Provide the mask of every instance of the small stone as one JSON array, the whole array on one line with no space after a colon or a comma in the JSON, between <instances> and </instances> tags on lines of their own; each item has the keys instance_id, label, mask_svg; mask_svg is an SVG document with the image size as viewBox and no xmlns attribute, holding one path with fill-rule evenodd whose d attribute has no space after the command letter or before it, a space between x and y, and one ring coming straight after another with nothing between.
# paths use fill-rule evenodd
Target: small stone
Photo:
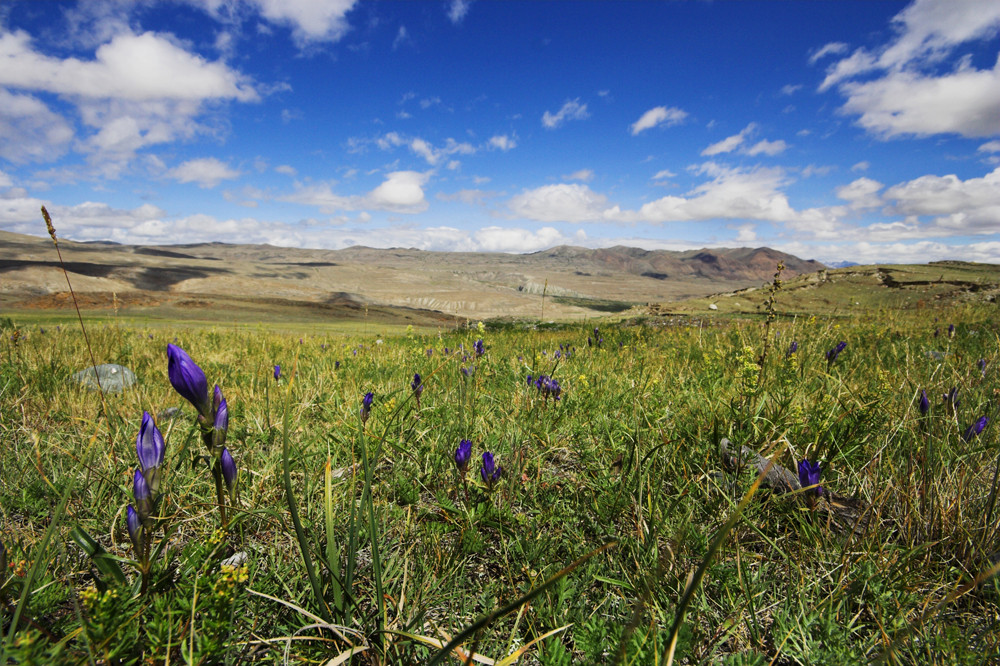
<instances>
[{"instance_id":1,"label":"small stone","mask_svg":"<svg viewBox=\"0 0 1000 666\"><path fill-rule=\"evenodd\" d=\"M89 390L96 390L103 389L105 393L118 393L136 383L136 376L129 368L116 364L103 364L85 369L72 375L72 380Z\"/></svg>"},{"instance_id":2,"label":"small stone","mask_svg":"<svg viewBox=\"0 0 1000 666\"><path fill-rule=\"evenodd\" d=\"M711 310L718 310L718 306L716 304L712 303L707 307Z\"/></svg>"}]
</instances>

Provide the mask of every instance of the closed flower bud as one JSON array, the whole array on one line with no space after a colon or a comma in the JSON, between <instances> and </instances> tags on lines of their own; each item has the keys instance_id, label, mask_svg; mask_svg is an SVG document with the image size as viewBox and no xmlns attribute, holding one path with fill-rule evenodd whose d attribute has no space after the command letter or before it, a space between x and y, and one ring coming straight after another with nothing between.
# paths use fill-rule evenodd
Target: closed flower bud
<instances>
[{"instance_id":1,"label":"closed flower bud","mask_svg":"<svg viewBox=\"0 0 1000 666\"><path fill-rule=\"evenodd\" d=\"M360 412L362 423L364 423L368 420L373 402L374 398L374 394L371 392L367 392L362 399L362 404Z\"/></svg>"},{"instance_id":2,"label":"closed flower bud","mask_svg":"<svg viewBox=\"0 0 1000 666\"><path fill-rule=\"evenodd\" d=\"M149 413L144 412L139 433L136 442L137 454L142 472L152 494L158 493L160 473L160 467L164 459L165 449L165 443L163 437Z\"/></svg>"},{"instance_id":3,"label":"closed flower bud","mask_svg":"<svg viewBox=\"0 0 1000 666\"><path fill-rule=\"evenodd\" d=\"M472 440L462 439L454 454L454 459L459 472L464 475L467 472L472 450Z\"/></svg>"},{"instance_id":4,"label":"closed flower bud","mask_svg":"<svg viewBox=\"0 0 1000 666\"><path fill-rule=\"evenodd\" d=\"M143 550L143 531L142 522L136 510L130 504L127 508L126 525L128 533L137 557L141 557Z\"/></svg>"},{"instance_id":5,"label":"closed flower bud","mask_svg":"<svg viewBox=\"0 0 1000 666\"><path fill-rule=\"evenodd\" d=\"M800 483L803 488L808 488L817 495L822 495L823 491L822 487L818 485L820 480L821 470L820 462L811 462L804 458L798 465L798 474Z\"/></svg>"},{"instance_id":6,"label":"closed flower bud","mask_svg":"<svg viewBox=\"0 0 1000 666\"><path fill-rule=\"evenodd\" d=\"M238 475L238 470L235 462L227 448L223 448L221 455L221 465L223 477L228 490L232 494Z\"/></svg>"},{"instance_id":7,"label":"closed flower bud","mask_svg":"<svg viewBox=\"0 0 1000 666\"><path fill-rule=\"evenodd\" d=\"M492 452L484 452L482 455L482 464L480 472L482 480L486 484L487 489L491 490L496 482L500 479L502 472L502 466L496 465Z\"/></svg>"},{"instance_id":8,"label":"closed flower bud","mask_svg":"<svg viewBox=\"0 0 1000 666\"><path fill-rule=\"evenodd\" d=\"M153 504L153 499L147 482L141 470L137 468L134 473L133 480L133 493L140 520L144 522L149 518L152 512Z\"/></svg>"},{"instance_id":9,"label":"closed flower bud","mask_svg":"<svg viewBox=\"0 0 1000 666\"><path fill-rule=\"evenodd\" d=\"M206 420L211 418L207 382L205 374L183 349L173 344L168 344L167 348L168 358L168 373L169 381L177 392L191 403Z\"/></svg>"}]
</instances>

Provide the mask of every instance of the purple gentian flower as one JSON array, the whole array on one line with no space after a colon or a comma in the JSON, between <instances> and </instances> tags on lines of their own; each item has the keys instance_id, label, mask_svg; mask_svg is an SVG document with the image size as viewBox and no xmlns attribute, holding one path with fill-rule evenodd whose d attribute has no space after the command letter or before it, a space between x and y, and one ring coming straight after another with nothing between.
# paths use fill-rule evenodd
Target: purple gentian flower
<instances>
[{"instance_id":1,"label":"purple gentian flower","mask_svg":"<svg viewBox=\"0 0 1000 666\"><path fill-rule=\"evenodd\" d=\"M279 381L280 380L281 370L281 366L279 365L274 365L273 374L275 381Z\"/></svg>"},{"instance_id":2,"label":"purple gentian flower","mask_svg":"<svg viewBox=\"0 0 1000 666\"><path fill-rule=\"evenodd\" d=\"M415 373L412 381L411 382L411 388L418 403L424 388L421 377L419 373Z\"/></svg>"},{"instance_id":3,"label":"purple gentian flower","mask_svg":"<svg viewBox=\"0 0 1000 666\"><path fill-rule=\"evenodd\" d=\"M798 341L792 341L786 353L786 359L790 357L797 352L798 346Z\"/></svg>"},{"instance_id":4,"label":"purple gentian flower","mask_svg":"<svg viewBox=\"0 0 1000 666\"><path fill-rule=\"evenodd\" d=\"M136 509L142 522L148 519L152 511L153 499L148 485L141 469L136 468L133 478L133 493L136 504Z\"/></svg>"},{"instance_id":5,"label":"purple gentian flower","mask_svg":"<svg viewBox=\"0 0 1000 666\"><path fill-rule=\"evenodd\" d=\"M238 471L236 464L227 448L223 448L220 459L223 477L226 485L229 492L232 493L237 479Z\"/></svg>"},{"instance_id":6,"label":"purple gentian flower","mask_svg":"<svg viewBox=\"0 0 1000 666\"><path fill-rule=\"evenodd\" d=\"M366 422L369 416L374 398L374 394L372 392L368 392L363 396L360 414L362 423Z\"/></svg>"},{"instance_id":7,"label":"purple gentian flower","mask_svg":"<svg viewBox=\"0 0 1000 666\"><path fill-rule=\"evenodd\" d=\"M964 441L969 442L974 437L982 433L989 421L988 417L984 415L966 429L962 436Z\"/></svg>"},{"instance_id":8,"label":"purple gentian flower","mask_svg":"<svg viewBox=\"0 0 1000 666\"><path fill-rule=\"evenodd\" d=\"M955 332L955 328L954 324L949 324L948 329L949 338L950 337L954 337Z\"/></svg>"},{"instance_id":9,"label":"purple gentian flower","mask_svg":"<svg viewBox=\"0 0 1000 666\"><path fill-rule=\"evenodd\" d=\"M836 360L840 353L846 348L847 344L845 341L840 341L835 347L831 349L826 352L826 357L828 362L828 366L833 364Z\"/></svg>"},{"instance_id":10,"label":"purple gentian flower","mask_svg":"<svg viewBox=\"0 0 1000 666\"><path fill-rule=\"evenodd\" d=\"M919 408L922 415L925 416L929 413L930 405L926 390L921 389L921 397L919 403Z\"/></svg>"},{"instance_id":11,"label":"purple gentian flower","mask_svg":"<svg viewBox=\"0 0 1000 666\"><path fill-rule=\"evenodd\" d=\"M482 455L482 464L480 472L482 480L486 485L488 490L492 490L494 483L500 479L502 472L502 467L495 464L494 457L491 452L484 452Z\"/></svg>"},{"instance_id":12,"label":"purple gentian flower","mask_svg":"<svg viewBox=\"0 0 1000 666\"><path fill-rule=\"evenodd\" d=\"M169 381L177 392L191 403L206 420L211 418L212 414L209 413L210 406L206 376L202 370L181 347L169 343L167 347L168 359L168 373Z\"/></svg>"},{"instance_id":13,"label":"purple gentian flower","mask_svg":"<svg viewBox=\"0 0 1000 666\"><path fill-rule=\"evenodd\" d=\"M798 463L798 470L799 480L802 488L815 487L810 490L817 495L823 494L823 490L819 483L821 472L821 466L819 462L811 462L807 459L804 459Z\"/></svg>"},{"instance_id":14,"label":"purple gentian flower","mask_svg":"<svg viewBox=\"0 0 1000 666\"><path fill-rule=\"evenodd\" d=\"M143 544L142 523L138 514L131 504L127 507L126 520L126 525L128 533L137 557L141 557Z\"/></svg>"},{"instance_id":15,"label":"purple gentian flower","mask_svg":"<svg viewBox=\"0 0 1000 666\"><path fill-rule=\"evenodd\" d=\"M221 397L221 391L213 422L213 446L216 451L224 449L225 441L228 429L229 422L227 401Z\"/></svg>"},{"instance_id":16,"label":"purple gentian flower","mask_svg":"<svg viewBox=\"0 0 1000 666\"><path fill-rule=\"evenodd\" d=\"M467 471L469 462L471 458L472 446L471 440L461 439L454 455L454 459L459 472L464 475Z\"/></svg>"},{"instance_id":17,"label":"purple gentian flower","mask_svg":"<svg viewBox=\"0 0 1000 666\"><path fill-rule=\"evenodd\" d=\"M958 392L957 387L952 387L948 393L943 395L943 399L944 403L953 410L956 410L960 403L958 396Z\"/></svg>"},{"instance_id":18,"label":"purple gentian flower","mask_svg":"<svg viewBox=\"0 0 1000 666\"><path fill-rule=\"evenodd\" d=\"M160 472L160 466L164 460L165 444L163 437L149 413L144 411L139 433L136 440L136 446L140 467L150 490L154 494L158 492Z\"/></svg>"},{"instance_id":19,"label":"purple gentian flower","mask_svg":"<svg viewBox=\"0 0 1000 666\"><path fill-rule=\"evenodd\" d=\"M335 370L338 370L341 364L342 363L338 360L336 361L335 362Z\"/></svg>"},{"instance_id":20,"label":"purple gentian flower","mask_svg":"<svg viewBox=\"0 0 1000 666\"><path fill-rule=\"evenodd\" d=\"M468 367L462 367L461 370L462 374L466 377L470 377L474 374L475 370L475 366L470 366Z\"/></svg>"},{"instance_id":21,"label":"purple gentian flower","mask_svg":"<svg viewBox=\"0 0 1000 666\"><path fill-rule=\"evenodd\" d=\"M473 346L474 351L477 357L482 356L485 352L485 345L483 339L478 339Z\"/></svg>"}]
</instances>

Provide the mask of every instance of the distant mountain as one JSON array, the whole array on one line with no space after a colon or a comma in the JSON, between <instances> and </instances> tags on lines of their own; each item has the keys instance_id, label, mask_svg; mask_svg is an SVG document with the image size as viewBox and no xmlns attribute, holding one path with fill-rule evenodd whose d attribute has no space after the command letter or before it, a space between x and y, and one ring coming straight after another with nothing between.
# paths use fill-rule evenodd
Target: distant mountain
<instances>
[{"instance_id":1,"label":"distant mountain","mask_svg":"<svg viewBox=\"0 0 1000 666\"><path fill-rule=\"evenodd\" d=\"M856 262L849 261L843 260L845 261L832 262L826 265L831 268L845 268L852 267L861 265Z\"/></svg>"},{"instance_id":2,"label":"distant mountain","mask_svg":"<svg viewBox=\"0 0 1000 666\"><path fill-rule=\"evenodd\" d=\"M444 317L488 318L501 316L562 318L592 317L646 303L672 301L762 285L772 279L779 261L785 265L784 278L821 271L825 266L768 248L714 248L679 252L618 246L598 249L562 246L528 254L435 252L401 248L379 249L358 246L339 250L319 250L213 243L149 247L60 241L64 261L78 295L83 292L95 307L138 308L148 317L159 309L176 318L178 310L197 309L208 318L230 306L230 311L246 311L248 317L263 307L308 310L314 318L353 316L375 307L404 309L397 312L404 321L423 311L432 322ZM0 232L0 305L5 309L66 307L66 283L50 239Z\"/></svg>"}]
</instances>

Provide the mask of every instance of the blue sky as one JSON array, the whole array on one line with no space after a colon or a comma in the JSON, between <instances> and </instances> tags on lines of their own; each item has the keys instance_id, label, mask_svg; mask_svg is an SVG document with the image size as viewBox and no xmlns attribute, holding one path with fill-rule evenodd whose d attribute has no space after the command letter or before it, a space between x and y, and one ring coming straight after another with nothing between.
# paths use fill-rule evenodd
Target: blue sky
<instances>
[{"instance_id":1,"label":"blue sky","mask_svg":"<svg viewBox=\"0 0 1000 666\"><path fill-rule=\"evenodd\" d=\"M322 248L360 245L444 250L529 252L562 244L677 249L766 245L819 261L906 262L959 259L1000 263L1000 3L983 1L827 2L354 2L347 0L203 0L47 2L9 0L0 5L0 229L44 236L38 207L46 205L62 238L156 244L214 241Z\"/></svg>"}]
</instances>

